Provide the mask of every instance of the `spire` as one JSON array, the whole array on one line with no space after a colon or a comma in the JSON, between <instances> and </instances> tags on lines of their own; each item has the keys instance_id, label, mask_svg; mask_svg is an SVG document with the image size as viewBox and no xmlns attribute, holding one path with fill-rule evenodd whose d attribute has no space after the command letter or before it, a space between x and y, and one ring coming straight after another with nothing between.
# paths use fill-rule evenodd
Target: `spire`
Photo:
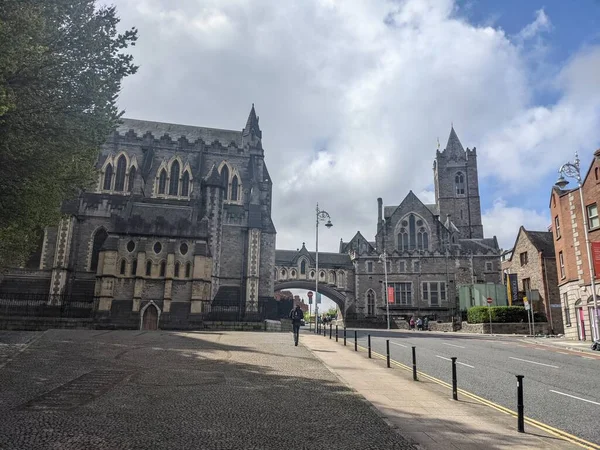
<instances>
[{"instance_id":1,"label":"spire","mask_svg":"<svg viewBox=\"0 0 600 450\"><path fill-rule=\"evenodd\" d=\"M262 137L262 133L259 126L259 118L256 114L254 104L252 104L252 108L248 117L246 125L243 131L243 135L253 135L261 139Z\"/></svg>"},{"instance_id":2,"label":"spire","mask_svg":"<svg viewBox=\"0 0 600 450\"><path fill-rule=\"evenodd\" d=\"M446 148L445 148L444 152L448 156L453 157L451 156L465 158L465 151L452 125Z\"/></svg>"}]
</instances>

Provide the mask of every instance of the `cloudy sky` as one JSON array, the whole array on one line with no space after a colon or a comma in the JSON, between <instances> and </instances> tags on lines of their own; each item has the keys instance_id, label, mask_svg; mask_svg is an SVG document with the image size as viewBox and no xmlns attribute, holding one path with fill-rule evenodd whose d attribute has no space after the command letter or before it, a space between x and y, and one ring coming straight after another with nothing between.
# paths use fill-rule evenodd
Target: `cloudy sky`
<instances>
[{"instance_id":1,"label":"cloudy sky","mask_svg":"<svg viewBox=\"0 0 600 450\"><path fill-rule=\"evenodd\" d=\"M228 129L242 129L253 102L260 117L266 161L274 182L273 209L278 248L298 249L304 241L314 251L314 213L316 202L331 214L334 227L320 232L320 251L337 251L340 238L348 240L359 230L370 240L375 236L378 196L388 205L398 204L411 188L425 203L433 201L432 164L438 141L445 147L452 122L464 147L477 147L485 235L496 235L504 248L511 247L520 224L543 231L550 223L548 208L549 192L559 166L578 151L586 168L600 143L600 0L526 0L402 0L114 0L124 28L138 27L140 37L133 52L141 70L124 83L120 103L127 117Z\"/></svg>"}]
</instances>

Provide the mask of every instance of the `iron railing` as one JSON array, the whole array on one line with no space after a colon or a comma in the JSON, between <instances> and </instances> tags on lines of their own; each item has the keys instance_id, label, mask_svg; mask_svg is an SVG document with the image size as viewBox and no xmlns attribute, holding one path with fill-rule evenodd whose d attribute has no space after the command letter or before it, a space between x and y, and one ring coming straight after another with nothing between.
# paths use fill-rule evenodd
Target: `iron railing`
<instances>
[{"instance_id":1,"label":"iron railing","mask_svg":"<svg viewBox=\"0 0 600 450\"><path fill-rule=\"evenodd\" d=\"M84 318L92 317L93 313L97 304L97 299L92 297L63 295L18 293L12 293L10 294L0 294L0 315L9 316L24 316Z\"/></svg>"}]
</instances>

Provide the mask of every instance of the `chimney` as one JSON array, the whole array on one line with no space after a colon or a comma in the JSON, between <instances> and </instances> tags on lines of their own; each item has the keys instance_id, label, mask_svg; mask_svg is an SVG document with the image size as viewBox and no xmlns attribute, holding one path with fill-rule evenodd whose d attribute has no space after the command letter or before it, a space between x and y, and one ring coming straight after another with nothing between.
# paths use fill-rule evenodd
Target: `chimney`
<instances>
[{"instance_id":1,"label":"chimney","mask_svg":"<svg viewBox=\"0 0 600 450\"><path fill-rule=\"evenodd\" d=\"M382 222L382 212L383 202L381 197L377 199L378 205L378 224L381 224Z\"/></svg>"}]
</instances>

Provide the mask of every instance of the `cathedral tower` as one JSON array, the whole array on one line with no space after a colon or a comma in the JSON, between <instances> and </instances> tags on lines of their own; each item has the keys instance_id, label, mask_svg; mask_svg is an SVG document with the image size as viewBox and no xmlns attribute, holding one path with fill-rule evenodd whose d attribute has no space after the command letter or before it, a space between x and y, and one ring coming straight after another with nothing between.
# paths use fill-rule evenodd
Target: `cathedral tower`
<instances>
[{"instance_id":1,"label":"cathedral tower","mask_svg":"<svg viewBox=\"0 0 600 450\"><path fill-rule=\"evenodd\" d=\"M446 147L441 153L438 148L433 167L434 171L435 197L442 222L449 215L451 220L460 232L460 238L483 238L478 180L477 160L476 149L464 149L453 127L452 126Z\"/></svg>"}]
</instances>

